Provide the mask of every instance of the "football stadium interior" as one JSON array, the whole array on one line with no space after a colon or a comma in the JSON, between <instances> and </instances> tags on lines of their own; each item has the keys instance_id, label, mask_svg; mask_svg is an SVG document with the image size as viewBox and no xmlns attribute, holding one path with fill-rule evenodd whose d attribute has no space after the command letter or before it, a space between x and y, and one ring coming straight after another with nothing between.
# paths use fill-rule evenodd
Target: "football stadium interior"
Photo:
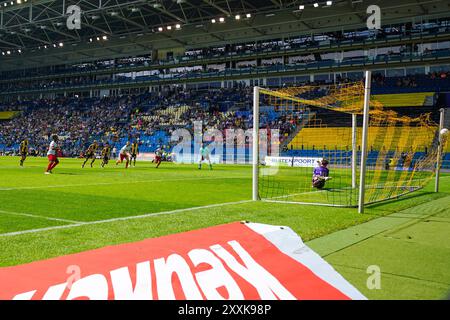
<instances>
[{"instance_id":1,"label":"football stadium interior","mask_svg":"<svg viewBox=\"0 0 450 320\"><path fill-rule=\"evenodd\" d=\"M450 0L332 0L0 0L0 247L0 280L14 267L106 247L125 244L244 221L290 228L366 299L447 299L450 294L450 141ZM381 271L380 285L369 284L373 265Z\"/></svg>"}]
</instances>

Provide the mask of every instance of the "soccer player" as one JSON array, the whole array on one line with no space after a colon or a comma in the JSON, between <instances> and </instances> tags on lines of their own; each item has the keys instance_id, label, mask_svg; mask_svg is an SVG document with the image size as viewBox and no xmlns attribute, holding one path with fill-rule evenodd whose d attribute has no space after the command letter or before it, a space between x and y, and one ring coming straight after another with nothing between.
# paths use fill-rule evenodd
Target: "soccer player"
<instances>
[{"instance_id":1,"label":"soccer player","mask_svg":"<svg viewBox=\"0 0 450 320\"><path fill-rule=\"evenodd\" d=\"M101 166L103 169L105 165L108 164L111 152L111 148L109 144L107 142L102 150L101 157L102 155L102 161Z\"/></svg>"},{"instance_id":2,"label":"soccer player","mask_svg":"<svg viewBox=\"0 0 450 320\"><path fill-rule=\"evenodd\" d=\"M385 170L390 170L391 166L394 164L394 160L392 158L389 158L385 159Z\"/></svg>"},{"instance_id":3,"label":"soccer player","mask_svg":"<svg viewBox=\"0 0 450 320\"><path fill-rule=\"evenodd\" d=\"M27 138L26 138L21 142L20 147L20 156L21 154L20 166L23 167L23 164L26 159L29 152L29 143Z\"/></svg>"},{"instance_id":4,"label":"soccer player","mask_svg":"<svg viewBox=\"0 0 450 320\"><path fill-rule=\"evenodd\" d=\"M85 153L85 160L82 166L83 169L85 165L89 159L92 159L90 166L93 167L93 163L95 162L96 158L96 152L98 148L98 144L97 141L94 141L88 148Z\"/></svg>"},{"instance_id":5,"label":"soccer player","mask_svg":"<svg viewBox=\"0 0 450 320\"><path fill-rule=\"evenodd\" d=\"M126 168L127 170L130 160L130 155L131 147L131 143L128 141L125 146L121 149L119 154L119 158L116 163L117 166L119 163L123 163L123 160L126 159Z\"/></svg>"},{"instance_id":6,"label":"soccer player","mask_svg":"<svg viewBox=\"0 0 450 320\"><path fill-rule=\"evenodd\" d=\"M161 147L159 147L155 152L155 157L153 161L151 161L157 163L156 168L160 168L159 167L162 162L162 158L164 153L164 149Z\"/></svg>"},{"instance_id":7,"label":"soccer player","mask_svg":"<svg viewBox=\"0 0 450 320\"><path fill-rule=\"evenodd\" d=\"M317 161L318 165L315 169L314 167L312 182L313 187L319 189L319 190L324 188L326 182L332 178L330 177L329 176L329 170L327 167L329 163L327 160L323 159L322 161Z\"/></svg>"},{"instance_id":8,"label":"soccer player","mask_svg":"<svg viewBox=\"0 0 450 320\"><path fill-rule=\"evenodd\" d=\"M199 165L198 169L201 170L203 161L208 161L210 169L211 170L212 170L212 166L210 158L210 152L209 148L202 143L200 149L200 153L201 157L200 158Z\"/></svg>"},{"instance_id":9,"label":"soccer player","mask_svg":"<svg viewBox=\"0 0 450 320\"><path fill-rule=\"evenodd\" d=\"M57 135L52 135L52 142L50 143L47 155L49 162L47 169L45 173L46 175L52 174L52 170L59 164L59 161L57 157L57 153L60 149L58 145L58 140L59 140Z\"/></svg>"},{"instance_id":10,"label":"soccer player","mask_svg":"<svg viewBox=\"0 0 450 320\"><path fill-rule=\"evenodd\" d=\"M133 165L135 168L136 164L136 160L137 156L139 153L139 145L137 141L134 141L131 147L131 159L132 163L134 161Z\"/></svg>"}]
</instances>

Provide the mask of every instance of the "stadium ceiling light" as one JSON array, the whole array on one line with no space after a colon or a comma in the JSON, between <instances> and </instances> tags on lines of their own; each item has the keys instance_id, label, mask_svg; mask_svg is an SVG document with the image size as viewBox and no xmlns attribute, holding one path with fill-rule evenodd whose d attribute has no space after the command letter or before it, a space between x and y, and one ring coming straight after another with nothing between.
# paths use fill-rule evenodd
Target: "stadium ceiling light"
<instances>
[{"instance_id":1,"label":"stadium ceiling light","mask_svg":"<svg viewBox=\"0 0 450 320\"><path fill-rule=\"evenodd\" d=\"M170 30L168 31L172 30L172 26L167 26L167 30Z\"/></svg>"},{"instance_id":2,"label":"stadium ceiling light","mask_svg":"<svg viewBox=\"0 0 450 320\"><path fill-rule=\"evenodd\" d=\"M319 6L319 4L317 2L312 5L316 8L320 7Z\"/></svg>"},{"instance_id":3,"label":"stadium ceiling light","mask_svg":"<svg viewBox=\"0 0 450 320\"><path fill-rule=\"evenodd\" d=\"M211 21L214 25L216 23L216 19L212 19Z\"/></svg>"},{"instance_id":4,"label":"stadium ceiling light","mask_svg":"<svg viewBox=\"0 0 450 320\"><path fill-rule=\"evenodd\" d=\"M104 40L108 40L108 38L105 34L102 38Z\"/></svg>"},{"instance_id":5,"label":"stadium ceiling light","mask_svg":"<svg viewBox=\"0 0 450 320\"><path fill-rule=\"evenodd\" d=\"M158 30L158 31L162 32L163 31L163 27L159 27Z\"/></svg>"},{"instance_id":6,"label":"stadium ceiling light","mask_svg":"<svg viewBox=\"0 0 450 320\"><path fill-rule=\"evenodd\" d=\"M241 16L240 15L236 15L235 18L235 20L240 20L241 18Z\"/></svg>"},{"instance_id":7,"label":"stadium ceiling light","mask_svg":"<svg viewBox=\"0 0 450 320\"><path fill-rule=\"evenodd\" d=\"M305 8L305 6L304 5L300 5L299 8L299 10L304 10Z\"/></svg>"},{"instance_id":8,"label":"stadium ceiling light","mask_svg":"<svg viewBox=\"0 0 450 320\"><path fill-rule=\"evenodd\" d=\"M225 22L225 18L221 17L219 18L219 22L224 23Z\"/></svg>"},{"instance_id":9,"label":"stadium ceiling light","mask_svg":"<svg viewBox=\"0 0 450 320\"><path fill-rule=\"evenodd\" d=\"M20 49L18 49L18 53L22 53L22 50Z\"/></svg>"},{"instance_id":10,"label":"stadium ceiling light","mask_svg":"<svg viewBox=\"0 0 450 320\"><path fill-rule=\"evenodd\" d=\"M331 1L327 1L326 4L328 6L332 6L333 2Z\"/></svg>"},{"instance_id":11,"label":"stadium ceiling light","mask_svg":"<svg viewBox=\"0 0 450 320\"><path fill-rule=\"evenodd\" d=\"M57 45L59 45L59 47L63 47L64 46L63 42L61 42Z\"/></svg>"},{"instance_id":12,"label":"stadium ceiling light","mask_svg":"<svg viewBox=\"0 0 450 320\"><path fill-rule=\"evenodd\" d=\"M253 16L249 13L247 13L246 16L246 18L250 18Z\"/></svg>"},{"instance_id":13,"label":"stadium ceiling light","mask_svg":"<svg viewBox=\"0 0 450 320\"><path fill-rule=\"evenodd\" d=\"M100 41L100 37L96 37L97 41Z\"/></svg>"},{"instance_id":14,"label":"stadium ceiling light","mask_svg":"<svg viewBox=\"0 0 450 320\"><path fill-rule=\"evenodd\" d=\"M21 4L23 2L20 0L15 1L18 3L16 4Z\"/></svg>"},{"instance_id":15,"label":"stadium ceiling light","mask_svg":"<svg viewBox=\"0 0 450 320\"><path fill-rule=\"evenodd\" d=\"M11 51L9 49L6 53L8 54L6 55L10 55L11 53Z\"/></svg>"},{"instance_id":16,"label":"stadium ceiling light","mask_svg":"<svg viewBox=\"0 0 450 320\"><path fill-rule=\"evenodd\" d=\"M175 27L177 30L180 29L181 29L181 25L180 24L176 24Z\"/></svg>"}]
</instances>

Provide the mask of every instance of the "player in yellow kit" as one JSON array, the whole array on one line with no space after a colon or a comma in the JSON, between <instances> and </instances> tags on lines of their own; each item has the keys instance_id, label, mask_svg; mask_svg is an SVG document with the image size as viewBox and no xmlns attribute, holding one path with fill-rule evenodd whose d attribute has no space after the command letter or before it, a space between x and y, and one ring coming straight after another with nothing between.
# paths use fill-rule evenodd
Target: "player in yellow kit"
<instances>
[{"instance_id":1,"label":"player in yellow kit","mask_svg":"<svg viewBox=\"0 0 450 320\"><path fill-rule=\"evenodd\" d=\"M137 156L139 153L139 145L137 141L135 141L132 143L131 150L131 162L133 162L134 160L133 167L137 166L136 165L136 160Z\"/></svg>"},{"instance_id":2,"label":"player in yellow kit","mask_svg":"<svg viewBox=\"0 0 450 320\"><path fill-rule=\"evenodd\" d=\"M103 169L105 165L108 164L110 157L111 152L111 148L109 144L107 143L106 143L103 149L101 154L102 160L101 166Z\"/></svg>"},{"instance_id":3,"label":"player in yellow kit","mask_svg":"<svg viewBox=\"0 0 450 320\"><path fill-rule=\"evenodd\" d=\"M29 152L29 144L28 139L25 138L21 143L20 146L20 156L21 154L20 166L23 167L23 164L26 159Z\"/></svg>"},{"instance_id":4,"label":"player in yellow kit","mask_svg":"<svg viewBox=\"0 0 450 320\"><path fill-rule=\"evenodd\" d=\"M85 156L85 160L82 166L83 169L85 165L89 159L92 159L90 166L93 167L93 163L95 162L96 158L96 152L98 148L98 144L97 141L94 141L88 148L86 151Z\"/></svg>"}]
</instances>

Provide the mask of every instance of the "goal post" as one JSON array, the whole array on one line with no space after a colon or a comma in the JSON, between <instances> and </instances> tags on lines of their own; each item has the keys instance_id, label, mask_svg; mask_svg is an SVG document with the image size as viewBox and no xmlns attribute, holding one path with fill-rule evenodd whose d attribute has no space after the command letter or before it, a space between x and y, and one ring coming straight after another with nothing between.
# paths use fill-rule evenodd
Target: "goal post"
<instances>
[{"instance_id":1,"label":"goal post","mask_svg":"<svg viewBox=\"0 0 450 320\"><path fill-rule=\"evenodd\" d=\"M361 160L360 171L359 197L358 204L358 213L364 213L365 195L366 166L367 162L368 151L367 149L368 139L369 117L370 102L371 82L371 71L365 71L365 85L364 96L363 117L362 140Z\"/></svg>"},{"instance_id":2,"label":"goal post","mask_svg":"<svg viewBox=\"0 0 450 320\"><path fill-rule=\"evenodd\" d=\"M366 71L365 81L313 85L309 84L278 89L254 87L253 104L252 197L253 201L260 201L358 208L362 214L365 205L396 198L421 189L438 173L437 167L442 156L436 134L439 130L438 115L416 108L409 117L385 106L371 96L371 71ZM264 143L273 143L260 128L280 129L280 138L276 147L266 147ZM328 172L327 178L322 172Z\"/></svg>"},{"instance_id":3,"label":"goal post","mask_svg":"<svg viewBox=\"0 0 450 320\"><path fill-rule=\"evenodd\" d=\"M439 192L440 176L441 165L444 149L445 140L444 142L445 137L441 136L441 132L444 128L445 113L445 109L441 108L439 111L440 117L439 122L439 126L438 149L436 163L435 187L435 192L437 193Z\"/></svg>"},{"instance_id":4,"label":"goal post","mask_svg":"<svg viewBox=\"0 0 450 320\"><path fill-rule=\"evenodd\" d=\"M357 161L358 157L357 142L357 114L352 113L352 118L352 187L353 189L357 188Z\"/></svg>"},{"instance_id":5,"label":"goal post","mask_svg":"<svg viewBox=\"0 0 450 320\"><path fill-rule=\"evenodd\" d=\"M253 164L252 195L253 201L258 201L259 199L259 150L259 101L260 95L259 91L259 87L255 86L254 88L253 113L253 141L252 160Z\"/></svg>"}]
</instances>

